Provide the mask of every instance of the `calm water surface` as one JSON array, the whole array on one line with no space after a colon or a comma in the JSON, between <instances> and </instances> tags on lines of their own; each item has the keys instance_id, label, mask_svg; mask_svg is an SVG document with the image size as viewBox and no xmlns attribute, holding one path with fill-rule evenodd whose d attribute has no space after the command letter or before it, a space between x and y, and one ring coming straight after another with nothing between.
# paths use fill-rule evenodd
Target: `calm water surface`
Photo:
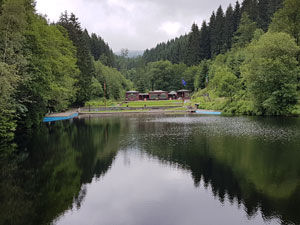
<instances>
[{"instance_id":1,"label":"calm water surface","mask_svg":"<svg viewBox=\"0 0 300 225\"><path fill-rule=\"evenodd\" d=\"M15 174L5 182L7 189L2 188L0 197L5 200L1 207L0 223L10 224L103 225L188 225L203 224L207 225L278 224L300 224L300 118L266 118L169 115L171 116L137 116L123 117L85 118L48 125L30 137L19 148L27 149L28 155L22 165L22 173Z\"/></svg>"}]
</instances>

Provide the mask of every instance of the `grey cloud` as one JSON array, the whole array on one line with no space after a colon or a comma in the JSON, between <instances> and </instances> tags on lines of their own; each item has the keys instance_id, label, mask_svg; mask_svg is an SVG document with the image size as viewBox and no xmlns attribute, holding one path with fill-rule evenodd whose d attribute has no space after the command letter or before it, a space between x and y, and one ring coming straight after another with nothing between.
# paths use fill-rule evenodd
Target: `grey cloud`
<instances>
[{"instance_id":1,"label":"grey cloud","mask_svg":"<svg viewBox=\"0 0 300 225\"><path fill-rule=\"evenodd\" d=\"M115 51L125 48L133 50L141 50L153 47L158 43L173 38L189 31L193 21L201 25L202 20L208 19L212 11L217 9L221 4L224 10L230 3L234 4L236 0L210 0L212 1L201 0L111 0L37 0L37 8L39 12L48 15L50 20L57 20L59 13L65 10L72 11L79 17L82 24L85 27L91 32L95 32L104 38ZM164 32L160 27L166 22L173 23L181 23L177 33L171 32Z\"/></svg>"}]
</instances>

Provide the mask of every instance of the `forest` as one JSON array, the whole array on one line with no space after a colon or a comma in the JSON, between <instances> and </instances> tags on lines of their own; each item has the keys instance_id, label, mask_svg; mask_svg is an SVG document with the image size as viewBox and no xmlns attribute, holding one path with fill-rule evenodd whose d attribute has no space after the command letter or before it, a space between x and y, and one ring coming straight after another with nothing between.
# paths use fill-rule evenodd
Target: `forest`
<instances>
[{"instance_id":1,"label":"forest","mask_svg":"<svg viewBox=\"0 0 300 225\"><path fill-rule=\"evenodd\" d=\"M245 0L240 3L236 2L235 6L229 5L224 12L221 6L211 16L208 22L204 21L200 27L196 24L192 25L190 33L164 43L158 44L155 48L147 49L142 57L129 60L119 69L128 79L133 81L136 89L142 92L153 89L175 90L183 87L181 80L186 82L185 88L194 92L192 101L199 103L201 108L206 109L222 110L226 114L251 115L299 115L300 111L300 83L299 66L300 58L299 53L300 37L300 2L296 0Z\"/></svg>"},{"instance_id":2,"label":"forest","mask_svg":"<svg viewBox=\"0 0 300 225\"><path fill-rule=\"evenodd\" d=\"M127 50L122 50L121 56L115 55L109 46L98 34L90 33L82 27L78 18L73 13L63 12L58 22L50 23L47 18L36 13L34 0L0 0L0 146L13 140L15 134L38 126L46 113L61 111L82 106L88 101L96 99L107 99L118 100L123 99L125 91L135 89L141 92L158 89L170 91L183 88L182 79L186 84L185 88L194 92L192 100L199 103L201 108L221 110L230 114L263 115L288 115L300 113L299 100L300 78L300 2L296 0L246 0L228 6L225 12L221 6L211 14L209 21L203 21L202 25L192 24L190 33L158 45L154 48L146 50L142 56L129 59Z\"/></svg>"}]
</instances>

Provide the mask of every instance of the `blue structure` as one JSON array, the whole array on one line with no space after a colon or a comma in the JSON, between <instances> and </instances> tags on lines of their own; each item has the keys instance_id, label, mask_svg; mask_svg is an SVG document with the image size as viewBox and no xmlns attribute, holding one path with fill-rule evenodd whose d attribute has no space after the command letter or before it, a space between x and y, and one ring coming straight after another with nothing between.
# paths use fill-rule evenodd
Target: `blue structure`
<instances>
[{"instance_id":1,"label":"blue structure","mask_svg":"<svg viewBox=\"0 0 300 225\"><path fill-rule=\"evenodd\" d=\"M210 111L196 110L197 115L198 114L213 115L221 115L221 112L214 112Z\"/></svg>"},{"instance_id":2,"label":"blue structure","mask_svg":"<svg viewBox=\"0 0 300 225\"><path fill-rule=\"evenodd\" d=\"M57 121L66 120L74 118L78 116L78 113L75 113L69 116L59 117L45 117L43 120L43 122L52 122Z\"/></svg>"}]
</instances>

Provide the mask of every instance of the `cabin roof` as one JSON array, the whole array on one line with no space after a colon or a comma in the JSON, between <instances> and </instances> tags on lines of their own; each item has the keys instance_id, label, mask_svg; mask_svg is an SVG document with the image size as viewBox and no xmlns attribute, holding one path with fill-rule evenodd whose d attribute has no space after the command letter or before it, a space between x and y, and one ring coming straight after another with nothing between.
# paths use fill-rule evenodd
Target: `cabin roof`
<instances>
[{"instance_id":1,"label":"cabin roof","mask_svg":"<svg viewBox=\"0 0 300 225\"><path fill-rule=\"evenodd\" d=\"M172 91L168 94L171 95L177 95L177 92L176 91Z\"/></svg>"},{"instance_id":2,"label":"cabin roof","mask_svg":"<svg viewBox=\"0 0 300 225\"><path fill-rule=\"evenodd\" d=\"M179 90L176 92L190 92L190 90L182 89L183 90Z\"/></svg>"},{"instance_id":3,"label":"cabin roof","mask_svg":"<svg viewBox=\"0 0 300 225\"><path fill-rule=\"evenodd\" d=\"M168 91L156 90L155 91L151 91L148 93L166 93Z\"/></svg>"}]
</instances>

